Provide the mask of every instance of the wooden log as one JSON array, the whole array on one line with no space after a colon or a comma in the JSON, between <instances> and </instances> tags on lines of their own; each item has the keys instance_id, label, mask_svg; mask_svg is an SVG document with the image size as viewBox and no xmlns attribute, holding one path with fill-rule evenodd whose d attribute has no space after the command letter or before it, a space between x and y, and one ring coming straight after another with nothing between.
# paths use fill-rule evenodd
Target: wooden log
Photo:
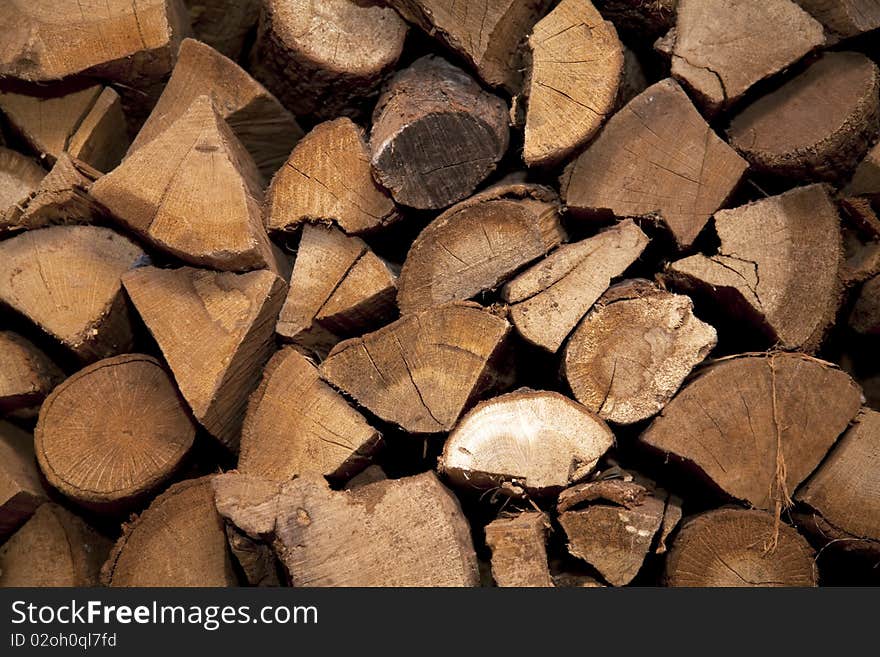
<instances>
[{"instance_id":1,"label":"wooden log","mask_svg":"<svg viewBox=\"0 0 880 657\"><path fill-rule=\"evenodd\" d=\"M494 169L507 150L509 137L507 104L500 98L487 93L462 70L437 57L425 56L399 72L389 82L375 107L370 143L374 176L398 203L418 209L442 209L469 196Z\"/></svg>"},{"instance_id":2,"label":"wooden log","mask_svg":"<svg viewBox=\"0 0 880 657\"><path fill-rule=\"evenodd\" d=\"M614 109L623 72L624 53L613 24L604 19L589 0L563 0L554 10L538 22L528 40L532 63L528 83L528 110L526 116L523 158L528 167L558 164L591 139Z\"/></svg>"},{"instance_id":3,"label":"wooden log","mask_svg":"<svg viewBox=\"0 0 880 657\"><path fill-rule=\"evenodd\" d=\"M188 10L194 35L201 41L233 60L237 60L241 56L250 32L258 22L261 4L260 0L183 0Z\"/></svg>"},{"instance_id":4,"label":"wooden log","mask_svg":"<svg viewBox=\"0 0 880 657\"><path fill-rule=\"evenodd\" d=\"M297 116L309 115L318 120L332 119L341 115L358 116L367 100L376 95L384 78L394 67L401 54L407 31L406 23L390 8L374 3L364 3L353 0L323 0L320 4L306 0L264 0L256 43L251 58L251 68L255 77L264 84Z\"/></svg>"},{"instance_id":5,"label":"wooden log","mask_svg":"<svg viewBox=\"0 0 880 657\"><path fill-rule=\"evenodd\" d=\"M273 257L262 219L262 178L253 160L223 120L209 96L199 96L183 114L163 132L126 158L124 163L94 183L90 194L127 227L155 246L191 264L222 270L243 271L270 266Z\"/></svg>"},{"instance_id":6,"label":"wooden log","mask_svg":"<svg viewBox=\"0 0 880 657\"><path fill-rule=\"evenodd\" d=\"M822 22L829 32L839 38L853 37L870 31L880 27L880 4L875 0L795 0L800 6L809 12L817 19Z\"/></svg>"},{"instance_id":7,"label":"wooden log","mask_svg":"<svg viewBox=\"0 0 880 657\"><path fill-rule=\"evenodd\" d=\"M850 377L829 363L801 354L774 353L744 355L720 360L702 371L671 401L639 438L643 444L695 467L722 491L757 508L779 510L790 502L790 496L801 482L815 469L858 411L861 404L861 391Z\"/></svg>"},{"instance_id":8,"label":"wooden log","mask_svg":"<svg viewBox=\"0 0 880 657\"><path fill-rule=\"evenodd\" d=\"M653 217L659 219L671 233L679 247L686 248L692 244L714 212L725 203L740 181L748 164L714 133L676 82L668 78L653 85L631 101L608 121L605 128L586 150L566 170L561 180L563 199L574 216L585 219L611 214L620 217Z\"/></svg>"},{"instance_id":9,"label":"wooden log","mask_svg":"<svg viewBox=\"0 0 880 657\"><path fill-rule=\"evenodd\" d=\"M0 146L0 232L13 224L21 211L21 207L26 201L30 194L34 193L47 173L31 159L15 151Z\"/></svg>"},{"instance_id":10,"label":"wooden log","mask_svg":"<svg viewBox=\"0 0 880 657\"><path fill-rule=\"evenodd\" d=\"M82 119L77 130L68 141L67 148L70 155L88 164L101 172L106 172L119 165L129 145L126 123L119 95L111 88L107 87L102 90L89 111Z\"/></svg>"},{"instance_id":11,"label":"wooden log","mask_svg":"<svg viewBox=\"0 0 880 657\"><path fill-rule=\"evenodd\" d=\"M388 479L384 470L379 466L374 464L369 466L346 482L345 489L349 490Z\"/></svg>"},{"instance_id":12,"label":"wooden log","mask_svg":"<svg viewBox=\"0 0 880 657\"><path fill-rule=\"evenodd\" d=\"M862 54L850 52L832 52L826 54L802 73L775 91L755 101L732 120L728 133L732 144L757 171L797 180L834 182L846 179L866 153L880 130L880 71L875 63Z\"/></svg>"},{"instance_id":13,"label":"wooden log","mask_svg":"<svg viewBox=\"0 0 880 657\"><path fill-rule=\"evenodd\" d=\"M622 45L624 60L623 70L617 96L615 103L615 109L620 109L641 93L649 86L647 80L646 75L638 56L632 49L623 44Z\"/></svg>"},{"instance_id":14,"label":"wooden log","mask_svg":"<svg viewBox=\"0 0 880 657\"><path fill-rule=\"evenodd\" d=\"M276 332L280 337L322 357L343 337L350 337L381 326L396 315L395 302L397 279L389 264L375 255L361 239L347 236L334 227L307 225L303 228L290 283L290 288L276 325Z\"/></svg>"},{"instance_id":15,"label":"wooden log","mask_svg":"<svg viewBox=\"0 0 880 657\"><path fill-rule=\"evenodd\" d=\"M284 296L285 286L283 280L266 270L239 274L206 271L187 267L173 270L144 267L128 273L123 280L126 291L161 350L181 392L200 424L232 451L237 451L248 397L258 383L261 370L273 351L272 330Z\"/></svg>"},{"instance_id":16,"label":"wooden log","mask_svg":"<svg viewBox=\"0 0 880 657\"><path fill-rule=\"evenodd\" d=\"M126 354L94 363L65 380L46 398L34 434L36 455L42 472L53 487L82 506L106 513L119 512L145 500L177 471L194 441L196 428L170 377L154 357L138 354Z\"/></svg>"},{"instance_id":17,"label":"wooden log","mask_svg":"<svg viewBox=\"0 0 880 657\"><path fill-rule=\"evenodd\" d=\"M567 237L560 221L560 209L557 197L551 189L537 185L512 184L495 186L448 209L428 225L413 242L402 268L397 301L402 313L417 312L449 301L470 299L484 291L495 289L523 267L561 244Z\"/></svg>"},{"instance_id":18,"label":"wooden log","mask_svg":"<svg viewBox=\"0 0 880 657\"><path fill-rule=\"evenodd\" d=\"M554 583L549 570L546 547L547 534L551 523L543 513L532 511L526 511L510 517L500 517L493 521L485 528L486 542L492 553L491 565L493 579L498 587L553 587Z\"/></svg>"},{"instance_id":19,"label":"wooden log","mask_svg":"<svg viewBox=\"0 0 880 657\"><path fill-rule=\"evenodd\" d=\"M362 129L346 117L318 124L296 145L286 163L276 174L267 192L266 209L266 223L269 231L292 231L307 223L325 223L334 222L347 234L359 235L380 229L397 220L400 216L390 196L373 181L370 164L370 153Z\"/></svg>"},{"instance_id":20,"label":"wooden log","mask_svg":"<svg viewBox=\"0 0 880 657\"><path fill-rule=\"evenodd\" d=\"M371 457L381 443L381 435L331 387L320 379L316 366L292 347L277 352L266 366L261 383L251 396L242 432L238 470L243 473L277 481L286 481L305 474L323 475L338 481L351 478L369 464Z\"/></svg>"},{"instance_id":21,"label":"wooden log","mask_svg":"<svg viewBox=\"0 0 880 657\"><path fill-rule=\"evenodd\" d=\"M479 581L476 558L467 521L454 495L442 485L432 472L416 476L384 481L346 491L332 491L321 476L307 475L282 484L236 474L221 475L214 483L217 508L223 516L251 536L270 536L294 586L476 586Z\"/></svg>"},{"instance_id":22,"label":"wooden log","mask_svg":"<svg viewBox=\"0 0 880 657\"><path fill-rule=\"evenodd\" d=\"M715 347L718 339L714 328L694 317L692 299L682 295L671 294L644 280L633 280L612 286L600 299L574 332L565 349L563 374L576 399L605 420L619 424L631 424L655 415L666 405L690 373Z\"/></svg>"},{"instance_id":23,"label":"wooden log","mask_svg":"<svg viewBox=\"0 0 880 657\"><path fill-rule=\"evenodd\" d=\"M510 329L508 322L472 303L454 302L422 312L408 315L372 333L337 344L319 368L322 378L383 420L396 424L410 433L429 434L450 431L466 407L481 394L497 385L504 375L503 348Z\"/></svg>"},{"instance_id":24,"label":"wooden log","mask_svg":"<svg viewBox=\"0 0 880 657\"><path fill-rule=\"evenodd\" d=\"M617 29L635 39L650 43L655 39L666 33L675 25L677 5L681 0L653 0L649 2L642 0L596 0L596 5L603 15L614 23Z\"/></svg>"},{"instance_id":25,"label":"wooden log","mask_svg":"<svg viewBox=\"0 0 880 657\"><path fill-rule=\"evenodd\" d=\"M824 186L810 185L730 210L719 211L715 216L715 227L721 241L718 253L710 257L694 255L669 265L667 280L673 285L694 293L738 323L747 320L765 334L769 342L791 350L815 351L821 344L836 315L841 300L842 286L839 273L843 257L842 253L839 215Z\"/></svg>"},{"instance_id":26,"label":"wooden log","mask_svg":"<svg viewBox=\"0 0 880 657\"><path fill-rule=\"evenodd\" d=\"M880 276L875 276L865 282L850 313L848 323L849 327L860 334L873 336L880 335Z\"/></svg>"},{"instance_id":27,"label":"wooden log","mask_svg":"<svg viewBox=\"0 0 880 657\"><path fill-rule=\"evenodd\" d=\"M92 361L129 350L133 339L129 315L122 293L121 277L144 256L143 251L128 239L107 228L90 226L58 226L27 232L0 243L0 302L20 313L84 361Z\"/></svg>"},{"instance_id":28,"label":"wooden log","mask_svg":"<svg viewBox=\"0 0 880 657\"><path fill-rule=\"evenodd\" d=\"M536 496L557 494L564 487L585 477L594 470L602 456L614 443L614 436L604 421L581 405L558 393L522 389L480 402L458 423L446 442L437 469L462 489L481 490L500 487L507 482L509 489Z\"/></svg>"},{"instance_id":29,"label":"wooden log","mask_svg":"<svg viewBox=\"0 0 880 657\"><path fill-rule=\"evenodd\" d=\"M561 247L505 285L501 291L502 299L511 305L510 316L519 333L529 342L551 352L556 352L574 328L610 285L612 279L622 274L641 254L650 240L630 219L585 240Z\"/></svg>"},{"instance_id":30,"label":"wooden log","mask_svg":"<svg viewBox=\"0 0 880 657\"><path fill-rule=\"evenodd\" d=\"M128 151L129 155L165 131L178 120L199 96L208 95L228 125L251 155L264 178L268 180L285 161L293 147L303 134L293 115L283 107L275 97L233 61L206 45L193 39L184 39L180 47L177 63L154 109L137 135Z\"/></svg>"},{"instance_id":31,"label":"wooden log","mask_svg":"<svg viewBox=\"0 0 880 657\"><path fill-rule=\"evenodd\" d=\"M123 533L116 543L101 571L101 579L104 586L121 587L224 587L237 585L228 551L224 524L214 505L212 482L214 475L177 483L155 498L148 508L131 522L123 526Z\"/></svg>"},{"instance_id":32,"label":"wooden log","mask_svg":"<svg viewBox=\"0 0 880 657\"><path fill-rule=\"evenodd\" d=\"M880 241L874 240L865 240L861 238L853 230L843 229L844 262L841 269L841 278L845 288L849 288L865 282L880 274Z\"/></svg>"},{"instance_id":33,"label":"wooden log","mask_svg":"<svg viewBox=\"0 0 880 657\"><path fill-rule=\"evenodd\" d=\"M11 331L0 331L0 416L12 414L21 417L24 412L28 416L35 415L40 405L52 389L63 380L64 374L47 355L27 339Z\"/></svg>"},{"instance_id":34,"label":"wooden log","mask_svg":"<svg viewBox=\"0 0 880 657\"><path fill-rule=\"evenodd\" d=\"M230 550L246 580L247 585L257 587L276 587L282 585L279 577L280 565L270 546L251 538L231 525L226 525L225 529Z\"/></svg>"},{"instance_id":35,"label":"wooden log","mask_svg":"<svg viewBox=\"0 0 880 657\"><path fill-rule=\"evenodd\" d=\"M482 0L460 4L444 2L440 0L387 0L387 4L396 8L401 15L465 59L476 71L483 81L493 87L503 86L508 92L516 92L520 89L523 67L522 42L552 2L548 0Z\"/></svg>"},{"instance_id":36,"label":"wooden log","mask_svg":"<svg viewBox=\"0 0 880 657\"><path fill-rule=\"evenodd\" d=\"M630 509L642 505L649 493L647 488L634 480L632 476L621 478L602 478L600 472L595 479L574 485L561 491L557 499L557 512L563 513L577 506L598 501L605 501Z\"/></svg>"},{"instance_id":37,"label":"wooden log","mask_svg":"<svg viewBox=\"0 0 880 657\"><path fill-rule=\"evenodd\" d=\"M825 43L823 26L790 0L725 0L709 4L700 0L678 0L675 28L664 38L663 43L672 60L671 75L692 90L698 103L707 114L713 115L737 102L753 85L782 71ZM780 42L779 34L787 34L786 38Z\"/></svg>"},{"instance_id":38,"label":"wooden log","mask_svg":"<svg viewBox=\"0 0 880 657\"><path fill-rule=\"evenodd\" d=\"M101 564L110 548L110 542L79 518L55 503L45 503L34 514L0 549L0 587L93 587L98 585L98 575Z\"/></svg>"},{"instance_id":39,"label":"wooden log","mask_svg":"<svg viewBox=\"0 0 880 657\"><path fill-rule=\"evenodd\" d=\"M46 493L41 482L35 459L32 435L5 421L0 420L0 541L4 540L28 519L46 499Z\"/></svg>"},{"instance_id":40,"label":"wooden log","mask_svg":"<svg viewBox=\"0 0 880 657\"><path fill-rule=\"evenodd\" d=\"M855 170L852 178L843 192L849 196L866 196L874 200L880 201L880 143L877 143L868 153Z\"/></svg>"},{"instance_id":41,"label":"wooden log","mask_svg":"<svg viewBox=\"0 0 880 657\"><path fill-rule=\"evenodd\" d=\"M771 586L806 587L816 586L818 577L813 552L806 540L787 524L780 527L772 515L761 511L729 508L722 508L692 517L685 522L673 544L666 562L665 579L668 586L679 587L767 587ZM768 549L767 539L778 530L778 543Z\"/></svg>"}]
</instances>

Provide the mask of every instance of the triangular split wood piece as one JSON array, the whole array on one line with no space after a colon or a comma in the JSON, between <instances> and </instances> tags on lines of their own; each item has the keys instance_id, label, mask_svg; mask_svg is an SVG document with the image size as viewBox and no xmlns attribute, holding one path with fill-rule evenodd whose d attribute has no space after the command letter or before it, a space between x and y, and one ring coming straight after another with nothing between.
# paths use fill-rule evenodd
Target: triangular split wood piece
<instances>
[{"instance_id":1,"label":"triangular split wood piece","mask_svg":"<svg viewBox=\"0 0 880 657\"><path fill-rule=\"evenodd\" d=\"M46 175L46 171L31 159L15 151L0 146L0 234L6 230L13 229L27 199L35 192Z\"/></svg>"},{"instance_id":2,"label":"triangular split wood piece","mask_svg":"<svg viewBox=\"0 0 880 657\"><path fill-rule=\"evenodd\" d=\"M47 499L36 464L32 435L7 422L0 420L0 541L4 540L30 517L40 504Z\"/></svg>"},{"instance_id":3,"label":"triangular split wood piece","mask_svg":"<svg viewBox=\"0 0 880 657\"><path fill-rule=\"evenodd\" d=\"M848 326L857 333L870 336L880 335L880 293L880 276L875 275L864 283L853 306L848 319Z\"/></svg>"},{"instance_id":4,"label":"triangular split wood piece","mask_svg":"<svg viewBox=\"0 0 880 657\"><path fill-rule=\"evenodd\" d=\"M257 385L262 368L275 346L272 339L274 324L286 290L283 280L266 270L242 274L206 271L187 267L173 270L144 267L124 276L125 288L150 332L156 340L174 376L180 390L199 422L232 451L237 451L242 423L248 396Z\"/></svg>"},{"instance_id":5,"label":"triangular split wood piece","mask_svg":"<svg viewBox=\"0 0 880 657\"><path fill-rule=\"evenodd\" d=\"M844 193L851 196L866 196L880 201L880 143L877 143L868 153L857 168L848 186L845 188Z\"/></svg>"},{"instance_id":6,"label":"triangular split wood piece","mask_svg":"<svg viewBox=\"0 0 880 657\"><path fill-rule=\"evenodd\" d=\"M64 377L63 373L48 356L27 339L10 331L0 331L0 417L12 413L19 417L34 415L45 397Z\"/></svg>"},{"instance_id":7,"label":"triangular split wood piece","mask_svg":"<svg viewBox=\"0 0 880 657\"><path fill-rule=\"evenodd\" d=\"M546 515L535 511L527 511L511 516L500 517L485 527L486 542L492 553L491 562L492 577L498 587L553 587L554 583L549 570L546 546L547 536L550 523Z\"/></svg>"}]
</instances>

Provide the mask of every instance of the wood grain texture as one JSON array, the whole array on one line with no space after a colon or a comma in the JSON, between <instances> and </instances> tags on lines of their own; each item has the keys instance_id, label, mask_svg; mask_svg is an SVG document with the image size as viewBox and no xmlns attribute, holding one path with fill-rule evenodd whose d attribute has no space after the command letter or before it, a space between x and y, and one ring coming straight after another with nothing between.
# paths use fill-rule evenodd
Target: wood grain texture
<instances>
[{"instance_id":1,"label":"wood grain texture","mask_svg":"<svg viewBox=\"0 0 880 657\"><path fill-rule=\"evenodd\" d=\"M41 482L34 454L33 435L5 421L0 420L0 540L5 539L24 523L47 498L46 492Z\"/></svg>"},{"instance_id":2,"label":"wood grain texture","mask_svg":"<svg viewBox=\"0 0 880 657\"><path fill-rule=\"evenodd\" d=\"M491 561L492 575L497 587L551 587L555 586L549 572L546 547L547 535L550 524L548 518L541 512L528 511L509 517L501 516L485 527L486 541L492 553Z\"/></svg>"}]
</instances>

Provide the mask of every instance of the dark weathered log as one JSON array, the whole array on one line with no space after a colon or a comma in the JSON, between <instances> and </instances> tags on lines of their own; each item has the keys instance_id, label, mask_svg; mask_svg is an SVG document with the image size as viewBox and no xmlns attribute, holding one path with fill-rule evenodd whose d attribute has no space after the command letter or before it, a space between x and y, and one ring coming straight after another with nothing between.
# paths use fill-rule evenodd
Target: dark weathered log
<instances>
[{"instance_id":1,"label":"dark weathered log","mask_svg":"<svg viewBox=\"0 0 880 657\"><path fill-rule=\"evenodd\" d=\"M549 571L546 547L547 534L551 523L543 513L533 511L520 513L513 516L503 516L493 521L485 528L486 542L492 552L491 566L493 578L498 587L555 587Z\"/></svg>"},{"instance_id":2,"label":"dark weathered log","mask_svg":"<svg viewBox=\"0 0 880 657\"><path fill-rule=\"evenodd\" d=\"M35 459L32 435L7 422L0 420L0 540L3 540L25 522L46 499L46 493L41 482Z\"/></svg>"}]
</instances>

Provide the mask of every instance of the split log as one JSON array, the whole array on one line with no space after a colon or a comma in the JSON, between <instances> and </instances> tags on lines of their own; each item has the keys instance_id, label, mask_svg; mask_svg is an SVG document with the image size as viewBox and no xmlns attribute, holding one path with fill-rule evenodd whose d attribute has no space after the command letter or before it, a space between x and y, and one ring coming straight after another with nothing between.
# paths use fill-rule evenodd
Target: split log
<instances>
[{"instance_id":1,"label":"split log","mask_svg":"<svg viewBox=\"0 0 880 657\"><path fill-rule=\"evenodd\" d=\"M7 422L0 420L0 541L4 540L30 517L34 512L46 499L46 493L41 482L34 455L33 438L30 434Z\"/></svg>"},{"instance_id":2,"label":"split log","mask_svg":"<svg viewBox=\"0 0 880 657\"><path fill-rule=\"evenodd\" d=\"M646 235L629 219L591 238L561 247L505 285L501 292L502 299L511 305L510 312L511 318L518 331L527 341L551 352L556 352L574 328L610 285L612 279L622 274L642 253L649 241Z\"/></svg>"},{"instance_id":3,"label":"split log","mask_svg":"<svg viewBox=\"0 0 880 657\"><path fill-rule=\"evenodd\" d=\"M323 357L341 338L354 336L378 327L396 314L395 303L397 279L389 264L375 255L361 239L347 236L334 227L304 225L290 282L290 288L276 325L276 332L282 338Z\"/></svg>"},{"instance_id":4,"label":"split log","mask_svg":"<svg viewBox=\"0 0 880 657\"><path fill-rule=\"evenodd\" d=\"M875 0L795 0L800 6L809 12L824 25L829 32L840 38L853 37L880 28L880 4Z\"/></svg>"},{"instance_id":5,"label":"split log","mask_svg":"<svg viewBox=\"0 0 880 657\"><path fill-rule=\"evenodd\" d=\"M606 586L593 577L579 573L567 573L559 573L552 576L554 586L560 588L602 588Z\"/></svg>"},{"instance_id":6,"label":"split log","mask_svg":"<svg viewBox=\"0 0 880 657\"><path fill-rule=\"evenodd\" d=\"M189 12L193 32L198 39L234 61L240 57L249 34L258 22L261 4L261 0L183 0Z\"/></svg>"},{"instance_id":7,"label":"split log","mask_svg":"<svg viewBox=\"0 0 880 657\"><path fill-rule=\"evenodd\" d=\"M849 317L849 326L858 333L873 336L880 335L880 276L874 276L863 285Z\"/></svg>"},{"instance_id":8,"label":"split log","mask_svg":"<svg viewBox=\"0 0 880 657\"><path fill-rule=\"evenodd\" d=\"M596 0L596 4L602 15L613 22L617 28L635 39L650 43L655 39L664 34L675 25L677 5L681 0L653 0L649 2L642 0Z\"/></svg>"},{"instance_id":9,"label":"split log","mask_svg":"<svg viewBox=\"0 0 880 657\"><path fill-rule=\"evenodd\" d=\"M90 194L126 226L151 243L188 263L222 270L241 271L269 266L273 258L261 215L262 179L253 160L223 120L209 97L200 95L183 114L163 132L133 153L118 167L95 182Z\"/></svg>"},{"instance_id":10,"label":"split log","mask_svg":"<svg viewBox=\"0 0 880 657\"><path fill-rule=\"evenodd\" d=\"M67 150L71 156L84 162L101 172L109 171L119 165L129 145L126 122L119 95L112 89L108 87L102 90L89 111L82 119L76 131L70 138L67 145Z\"/></svg>"},{"instance_id":11,"label":"split log","mask_svg":"<svg viewBox=\"0 0 880 657\"><path fill-rule=\"evenodd\" d=\"M878 201L880 201L880 142L872 148L861 162L856 169L850 182L844 190L844 193L849 196L866 196Z\"/></svg>"},{"instance_id":12,"label":"split log","mask_svg":"<svg viewBox=\"0 0 880 657\"><path fill-rule=\"evenodd\" d=\"M844 262L841 271L841 278L845 288L849 288L864 282L880 274L880 240L862 240L855 231L844 228L843 235Z\"/></svg>"},{"instance_id":13,"label":"split log","mask_svg":"<svg viewBox=\"0 0 880 657\"><path fill-rule=\"evenodd\" d=\"M119 587L223 587L237 585L228 550L223 520L215 509L212 482L214 475L176 483L158 497L133 521L123 526L123 532L101 570L102 583L106 586Z\"/></svg>"},{"instance_id":14,"label":"split log","mask_svg":"<svg viewBox=\"0 0 880 657\"><path fill-rule=\"evenodd\" d=\"M666 564L665 578L668 586L679 587L812 587L817 585L817 574L813 552L806 540L791 527L779 524L771 514L756 510L722 508L692 517L684 523L669 553ZM768 546L768 539L778 531L776 546Z\"/></svg>"},{"instance_id":15,"label":"split log","mask_svg":"<svg viewBox=\"0 0 880 657\"><path fill-rule=\"evenodd\" d=\"M551 189L535 185L512 184L495 186L448 209L422 230L411 246L401 273L397 301L402 313L417 312L449 301L469 299L485 291L494 289L523 267L561 244L567 236L560 222L560 209L557 197Z\"/></svg>"},{"instance_id":16,"label":"split log","mask_svg":"<svg viewBox=\"0 0 880 657\"><path fill-rule=\"evenodd\" d=\"M671 74L693 91L699 105L711 116L737 102L753 85L782 71L825 43L823 26L790 0L724 0L707 4L704 0L678 0L676 27L662 41L672 59ZM781 40L779 34L785 34L786 38Z\"/></svg>"},{"instance_id":17,"label":"split log","mask_svg":"<svg viewBox=\"0 0 880 657\"><path fill-rule=\"evenodd\" d=\"M399 72L389 81L375 108L370 142L374 177L398 203L419 209L442 209L469 196L494 169L507 150L509 141L508 108L501 98L487 93L462 70L437 57L426 56Z\"/></svg>"},{"instance_id":18,"label":"split log","mask_svg":"<svg viewBox=\"0 0 880 657\"><path fill-rule=\"evenodd\" d=\"M349 490L388 479L384 470L379 465L371 465L350 479L345 485L344 489Z\"/></svg>"},{"instance_id":19,"label":"split log","mask_svg":"<svg viewBox=\"0 0 880 657\"><path fill-rule=\"evenodd\" d=\"M65 380L47 398L42 407L34 435L36 455L42 472L53 487L82 506L102 512L118 512L132 507L157 489L177 471L194 441L196 428L169 375L155 358L138 354L126 354L94 363Z\"/></svg>"},{"instance_id":20,"label":"split log","mask_svg":"<svg viewBox=\"0 0 880 657\"><path fill-rule=\"evenodd\" d=\"M36 190L46 175L45 171L31 159L15 151L0 146L0 232L10 225L14 225L15 220L29 196Z\"/></svg>"},{"instance_id":21,"label":"split log","mask_svg":"<svg viewBox=\"0 0 880 657\"><path fill-rule=\"evenodd\" d=\"M456 485L465 489L482 490L500 487L507 482L509 490L537 496L554 494L566 486L585 477L595 469L599 460L614 442L614 436L604 421L581 405L556 392L522 389L481 402L461 419L447 440L437 468Z\"/></svg>"},{"instance_id":22,"label":"split log","mask_svg":"<svg viewBox=\"0 0 880 657\"><path fill-rule=\"evenodd\" d=\"M454 495L442 485L433 473L428 472L417 476L379 482L348 491L332 491L322 477L307 475L282 484L236 474L220 475L214 484L217 508L223 516L252 537L270 536L294 586L476 586L479 582L477 563L467 521Z\"/></svg>"},{"instance_id":23,"label":"split log","mask_svg":"<svg viewBox=\"0 0 880 657\"><path fill-rule=\"evenodd\" d=\"M97 587L99 569L110 548L110 541L99 534L82 520L62 507L51 503L45 503L34 514L0 549L0 587Z\"/></svg>"},{"instance_id":24,"label":"split log","mask_svg":"<svg viewBox=\"0 0 880 657\"><path fill-rule=\"evenodd\" d=\"M277 481L286 481L305 474L323 475L336 480L346 480L364 468L381 443L381 434L369 425L359 413L350 407L342 396L319 378L318 370L308 359L292 348L287 348L276 353L266 366L261 383L250 399L242 433L238 470L243 473Z\"/></svg>"},{"instance_id":25,"label":"split log","mask_svg":"<svg viewBox=\"0 0 880 657\"><path fill-rule=\"evenodd\" d=\"M388 4L396 8L404 18L439 40L447 47L455 51L473 67L484 82L494 87L503 86L508 92L516 92L520 89L523 66L521 47L522 41L551 3L550 0L480 0L476 2L451 3L440 0L386 0Z\"/></svg>"},{"instance_id":26,"label":"split log","mask_svg":"<svg viewBox=\"0 0 880 657\"><path fill-rule=\"evenodd\" d=\"M491 566L493 579L498 587L553 587L554 583L549 571L546 547L547 534L550 524L546 516L539 512L523 512L514 516L497 518L485 528L486 542L492 552Z\"/></svg>"},{"instance_id":27,"label":"split log","mask_svg":"<svg viewBox=\"0 0 880 657\"><path fill-rule=\"evenodd\" d=\"M236 63L204 44L192 39L184 39L180 47L177 63L154 109L129 148L129 155L165 131L178 120L199 96L208 95L225 121L251 155L264 178L268 180L284 162L303 133L292 114L283 107L276 98Z\"/></svg>"},{"instance_id":28,"label":"split log","mask_svg":"<svg viewBox=\"0 0 880 657\"><path fill-rule=\"evenodd\" d=\"M608 121L604 129L583 154L568 167L561 181L564 201L575 217L590 219L610 214L620 217L656 217L668 228L679 247L686 248L692 244L714 212L725 203L740 181L748 164L714 133L676 82L668 78L653 85L631 101Z\"/></svg>"},{"instance_id":29,"label":"split log","mask_svg":"<svg viewBox=\"0 0 880 657\"><path fill-rule=\"evenodd\" d=\"M144 322L161 349L180 390L200 424L232 451L237 451L248 396L257 385L262 368L273 350L272 332L283 298L285 285L282 279L265 270L241 274L184 268L172 270L144 267L128 273L123 280L127 292Z\"/></svg>"},{"instance_id":30,"label":"split log","mask_svg":"<svg viewBox=\"0 0 880 657\"><path fill-rule=\"evenodd\" d=\"M230 550L238 565L248 585L256 587L275 587L280 586L281 582L278 575L280 566L270 546L251 538L231 525L226 525L225 529Z\"/></svg>"},{"instance_id":31,"label":"split log","mask_svg":"<svg viewBox=\"0 0 880 657\"><path fill-rule=\"evenodd\" d=\"M862 392L850 377L829 363L802 354L774 353L769 355L745 355L720 360L705 369L671 401L640 437L642 443L696 467L724 493L762 509L779 509L789 503L791 493L816 467L859 410Z\"/></svg>"},{"instance_id":32,"label":"split log","mask_svg":"<svg viewBox=\"0 0 880 657\"><path fill-rule=\"evenodd\" d=\"M49 357L27 339L10 331L0 331L0 415L14 414L20 417L22 413L35 416L40 405L52 389L63 380L64 374Z\"/></svg>"},{"instance_id":33,"label":"split log","mask_svg":"<svg viewBox=\"0 0 880 657\"><path fill-rule=\"evenodd\" d=\"M528 85L528 109L526 117L523 159L528 166L544 166L559 163L594 136L615 106L624 66L623 50L613 24L604 19L589 0L563 0L557 7L537 24L528 41L532 64Z\"/></svg>"},{"instance_id":34,"label":"split log","mask_svg":"<svg viewBox=\"0 0 880 657\"><path fill-rule=\"evenodd\" d=\"M133 243L108 228L88 226L57 226L24 233L0 243L0 302L22 314L84 361L91 361L128 351L133 339L128 310L122 294L121 276L137 264L145 253Z\"/></svg>"},{"instance_id":35,"label":"split log","mask_svg":"<svg viewBox=\"0 0 880 657\"><path fill-rule=\"evenodd\" d=\"M427 434L450 431L465 408L480 395L498 385L504 376L503 349L510 327L509 323L472 303L455 302L417 313L408 315L372 333L339 343L319 367L322 378L383 420L396 424L410 433Z\"/></svg>"},{"instance_id":36,"label":"split log","mask_svg":"<svg viewBox=\"0 0 880 657\"><path fill-rule=\"evenodd\" d=\"M384 78L394 67L401 54L407 31L406 23L389 7L352 0L322 0L321 4L307 0L264 0L257 39L251 58L251 67L255 77L268 87L296 116L310 115L319 120L358 115L366 101L377 93Z\"/></svg>"},{"instance_id":37,"label":"split log","mask_svg":"<svg viewBox=\"0 0 880 657\"><path fill-rule=\"evenodd\" d=\"M732 120L728 133L732 144L758 171L788 178L811 181L838 181L847 176L864 156L880 130L880 71L875 63L862 54L850 52L829 52L805 71L775 91L755 101Z\"/></svg>"},{"instance_id":38,"label":"split log","mask_svg":"<svg viewBox=\"0 0 880 657\"><path fill-rule=\"evenodd\" d=\"M824 186L810 185L730 210L719 211L715 216L715 227L721 241L718 254L711 257L694 255L669 265L667 280L672 284L692 293L738 323L746 320L760 330L770 342L791 350L815 351L821 345L828 330L834 321L842 296L840 269L843 260L839 215Z\"/></svg>"},{"instance_id":39,"label":"split log","mask_svg":"<svg viewBox=\"0 0 880 657\"><path fill-rule=\"evenodd\" d=\"M604 500L615 505L631 509L643 504L649 493L648 489L639 482L638 484L631 475L623 478L603 478L599 476L593 480L574 485L561 491L557 499L557 510L560 514L580 505Z\"/></svg>"},{"instance_id":40,"label":"split log","mask_svg":"<svg viewBox=\"0 0 880 657\"><path fill-rule=\"evenodd\" d=\"M631 424L655 415L666 405L690 373L715 348L717 337L714 328L696 318L693 313L693 304L689 297L669 293L644 280L625 281L609 289L576 329L566 347L563 374L576 399L605 420L619 424Z\"/></svg>"}]
</instances>

